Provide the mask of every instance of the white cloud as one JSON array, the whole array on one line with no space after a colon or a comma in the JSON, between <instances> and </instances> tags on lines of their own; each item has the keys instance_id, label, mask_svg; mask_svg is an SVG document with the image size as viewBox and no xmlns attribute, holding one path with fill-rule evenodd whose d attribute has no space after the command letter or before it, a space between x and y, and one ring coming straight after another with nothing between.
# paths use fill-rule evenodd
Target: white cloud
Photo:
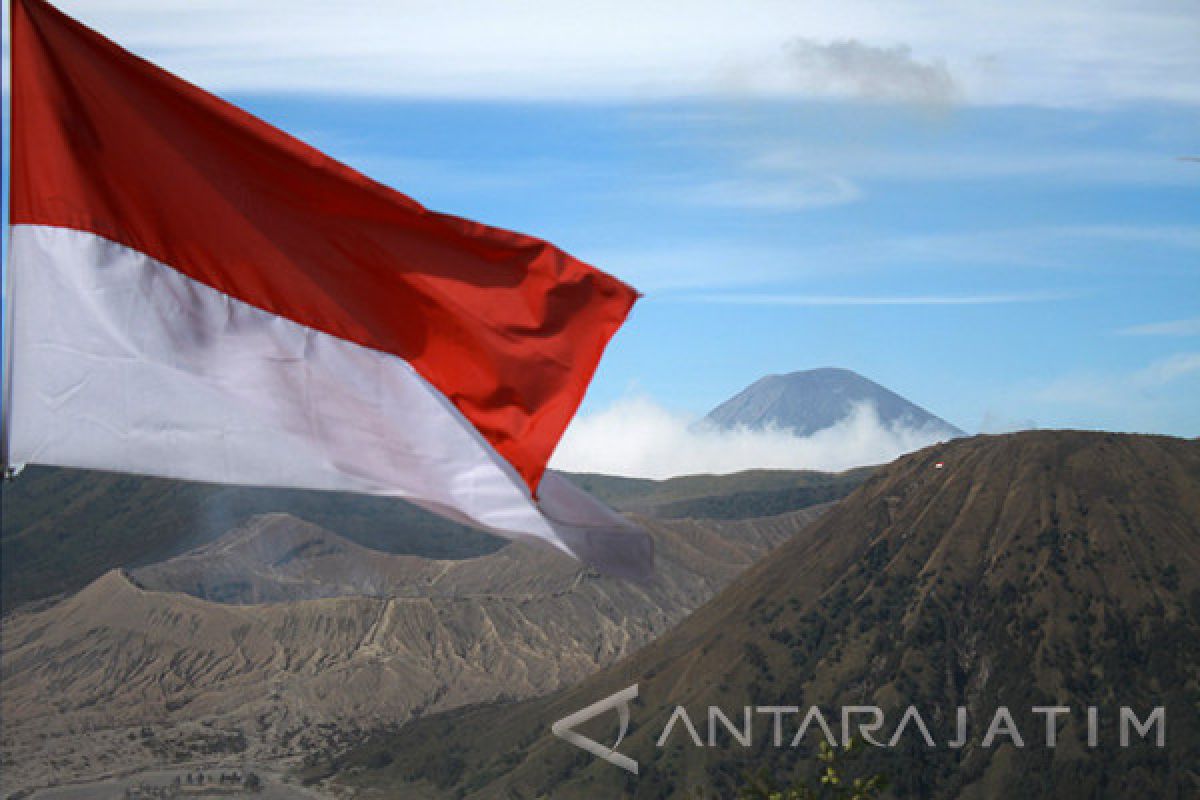
<instances>
[{"instance_id":1,"label":"white cloud","mask_svg":"<svg viewBox=\"0 0 1200 800\"><path fill-rule=\"evenodd\" d=\"M792 97L829 94L907 99L941 96L958 86L965 101L984 104L1099 105L1150 100L1200 104L1200 18L1191 4L1163 0L1047 3L1024 0L999 4L984 0L968 0L949 6L939 0L892 4L871 0L823 0L806 4L787 0L692 0L591 2L559 0L456 0L421 4L350 0L334 3L311 0L59 0L64 9L142 54L205 86L225 90L291 90L462 98L641 99L739 93Z\"/></svg>"},{"instance_id":2,"label":"white cloud","mask_svg":"<svg viewBox=\"0 0 1200 800\"><path fill-rule=\"evenodd\" d=\"M1184 352L1161 358L1139 368L1129 369L1097 369L1069 373L1047 382L1013 386L1006 396L997 398L1008 407L1035 414L1040 422L1056 427L1148 432L1189 437L1197 437L1196 397L1200 396L1200 352Z\"/></svg>"},{"instance_id":3,"label":"white cloud","mask_svg":"<svg viewBox=\"0 0 1200 800\"><path fill-rule=\"evenodd\" d=\"M791 306L940 306L987 305L1059 301L1074 298L1077 294L1060 292L1031 292L998 294L897 296L883 295L820 295L787 293L747 292L741 293L727 292L680 295L672 299L681 301L733 305Z\"/></svg>"},{"instance_id":4,"label":"white cloud","mask_svg":"<svg viewBox=\"0 0 1200 800\"><path fill-rule=\"evenodd\" d=\"M578 417L569 427L550 464L556 469L660 479L678 475L708 473L722 474L755 468L808 469L838 471L857 466L883 463L944 438L927 430L884 426L871 405L860 406L840 424L804 437L780 430L753 431L749 430L722 431L696 425L693 418L666 410L647 398L623 399L604 411Z\"/></svg>"},{"instance_id":5,"label":"white cloud","mask_svg":"<svg viewBox=\"0 0 1200 800\"><path fill-rule=\"evenodd\" d=\"M1133 376L1134 385L1143 388L1155 388L1164 386L1186 376L1196 373L1200 373L1200 352L1193 353L1180 353L1158 360L1140 371Z\"/></svg>"},{"instance_id":6,"label":"white cloud","mask_svg":"<svg viewBox=\"0 0 1200 800\"><path fill-rule=\"evenodd\" d=\"M1200 318L1192 318L1137 325L1124 328L1118 331L1119 335L1134 336L1200 336Z\"/></svg>"},{"instance_id":7,"label":"white cloud","mask_svg":"<svg viewBox=\"0 0 1200 800\"><path fill-rule=\"evenodd\" d=\"M799 257L792 248L756 245L743 245L722 241L697 242L693 241L632 249L599 247L580 247L573 249L573 254L618 276L652 296L672 291L751 285L793 279L799 276L828 270L829 266Z\"/></svg>"},{"instance_id":8,"label":"white cloud","mask_svg":"<svg viewBox=\"0 0 1200 800\"><path fill-rule=\"evenodd\" d=\"M1151 225L1141 226L1039 226L870 238L828 245L819 245L791 252L792 261L838 265L841 270L882 268L892 270L898 263L906 266L963 267L974 265L998 265L1048 269L1093 269L1097 255L1111 255L1115 248L1126 248L1142 257L1149 251L1174 250L1200 250L1200 227Z\"/></svg>"},{"instance_id":9,"label":"white cloud","mask_svg":"<svg viewBox=\"0 0 1200 800\"><path fill-rule=\"evenodd\" d=\"M666 194L666 198L687 204L721 208L750 209L760 211L792 211L849 204L863 197L861 189L851 181L838 175L814 174L789 177L725 180L708 182L681 188Z\"/></svg>"},{"instance_id":10,"label":"white cloud","mask_svg":"<svg viewBox=\"0 0 1200 800\"><path fill-rule=\"evenodd\" d=\"M1107 149L1090 147L1068 150L1048 148L1000 149L993 144L978 144L970 151L959 149L941 150L889 148L838 147L806 141L795 143L785 140L781 142L754 141L742 145L748 152L747 161L750 166L773 171L831 169L856 180L879 181L959 182L984 180L1037 179L1067 180L1088 185L1193 185L1197 178L1195 168L1166 152L1149 149Z\"/></svg>"},{"instance_id":11,"label":"white cloud","mask_svg":"<svg viewBox=\"0 0 1200 800\"><path fill-rule=\"evenodd\" d=\"M802 37L786 43L785 52L803 93L848 96L875 101L913 103L925 105L944 105L956 101L961 90L943 62L922 62L914 58L911 48L905 45L883 47L871 46L855 39L846 39L825 43Z\"/></svg>"},{"instance_id":12,"label":"white cloud","mask_svg":"<svg viewBox=\"0 0 1200 800\"><path fill-rule=\"evenodd\" d=\"M1130 244L1139 246L1150 245L1180 249L1200 250L1200 226L1146 225L1142 226L1124 225L1081 225L1033 229L1043 233L1049 239L1058 238L1064 240L1088 240L1103 242Z\"/></svg>"},{"instance_id":13,"label":"white cloud","mask_svg":"<svg viewBox=\"0 0 1200 800\"><path fill-rule=\"evenodd\" d=\"M1200 352L1183 352L1159 359L1136 371L1124 373L1084 373L1065 376L1048 383L1034 394L1035 399L1049 403L1089 407L1123 409L1132 411L1136 408L1149 410L1169 400L1171 385L1189 376L1200 375Z\"/></svg>"}]
</instances>

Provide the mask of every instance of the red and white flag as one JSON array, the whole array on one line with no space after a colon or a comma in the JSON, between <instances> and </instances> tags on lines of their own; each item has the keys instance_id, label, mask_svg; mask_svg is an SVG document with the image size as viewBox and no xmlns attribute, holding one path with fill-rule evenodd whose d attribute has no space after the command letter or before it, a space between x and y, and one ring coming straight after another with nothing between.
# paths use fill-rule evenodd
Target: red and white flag
<instances>
[{"instance_id":1,"label":"red and white flag","mask_svg":"<svg viewBox=\"0 0 1200 800\"><path fill-rule=\"evenodd\" d=\"M541 539L613 573L644 573L652 557L647 535L545 467L583 396L601 355L638 296L632 288L541 240L431 211L206 92L133 55L39 0L13 0L9 306L4 424L7 462L103 469L203 481L362 492L407 498L429 509L509 537Z\"/></svg>"}]
</instances>

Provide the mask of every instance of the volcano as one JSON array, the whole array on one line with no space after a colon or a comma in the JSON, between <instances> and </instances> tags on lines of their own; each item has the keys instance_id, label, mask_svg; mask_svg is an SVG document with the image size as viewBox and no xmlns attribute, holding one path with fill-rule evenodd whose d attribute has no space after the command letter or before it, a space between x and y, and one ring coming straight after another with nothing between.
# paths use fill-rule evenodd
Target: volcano
<instances>
[{"instance_id":1,"label":"volcano","mask_svg":"<svg viewBox=\"0 0 1200 800\"><path fill-rule=\"evenodd\" d=\"M834 426L850 417L858 407L870 406L884 426L928 432L930 439L962 437L963 431L888 389L850 370L838 368L821 368L780 375L771 375L760 379L709 412L705 419L708 424L727 430L742 428L753 430L772 428L790 431L799 436L805 436Z\"/></svg>"},{"instance_id":2,"label":"volcano","mask_svg":"<svg viewBox=\"0 0 1200 800\"><path fill-rule=\"evenodd\" d=\"M333 760L343 784L394 792L409 787L431 797L735 797L746 773L763 771L781 785L810 781L819 769L815 735L788 747L797 719L789 720L783 748L771 741L769 718L759 715L752 740L744 747L723 730L717 746L697 746L682 732L660 744L669 717L683 706L705 736L707 707L719 707L740 729L743 707L822 708L836 727L838 708L875 705L886 714L885 739L907 706L919 708L935 740L932 748L912 734L891 747L867 748L856 768L890 778L894 796L929 798L1053 798L1196 797L1200 788L1200 441L1065 430L958 439L905 456L885 468L813 524L769 554L669 633L576 687L528 702L488 706L430 717L395 734L379 736ZM641 765L636 777L551 735L550 724L636 683L639 693L620 752ZM1164 708L1166 737L1161 748L1152 738L1122 747L1116 723L1121 706L1145 719L1152 708ZM984 731L1001 707L1010 709L1024 745L1007 738L984 744ZM1055 729L1056 747L1046 747L1045 722L1030 709L1052 706L1069 708ZM951 722L960 707L971 721L964 746L949 747ZM613 742L616 721L605 717L584 733L600 741ZM1098 709L1098 734L1091 742L1084 719L1086 708Z\"/></svg>"}]
</instances>

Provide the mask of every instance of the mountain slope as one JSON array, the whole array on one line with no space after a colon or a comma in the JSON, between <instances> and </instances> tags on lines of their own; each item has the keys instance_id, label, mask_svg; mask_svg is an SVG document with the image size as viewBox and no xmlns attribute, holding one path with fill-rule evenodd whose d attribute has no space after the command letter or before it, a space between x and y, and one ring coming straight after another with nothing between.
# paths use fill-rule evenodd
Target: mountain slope
<instances>
[{"instance_id":1,"label":"mountain slope","mask_svg":"<svg viewBox=\"0 0 1200 800\"><path fill-rule=\"evenodd\" d=\"M884 426L928 430L931 435L942 435L946 438L964 435L962 431L891 391L852 371L838 368L821 368L764 377L708 413L706 421L722 429L746 428L759 429L770 427L789 430L802 437L833 426L850 416L857 405L871 404Z\"/></svg>"},{"instance_id":2,"label":"mountain slope","mask_svg":"<svg viewBox=\"0 0 1200 800\"><path fill-rule=\"evenodd\" d=\"M668 634L580 685L538 700L432 716L393 736L380 736L338 759L343 782L393 793L411 788L432 797L641 797L730 796L743 770L765 768L783 779L812 775L814 735L796 749L774 747L762 716L751 747L694 748L678 731L665 747L655 746L673 707L683 705L705 727L705 706L718 705L736 721L743 705L821 706L836 727L838 707L874 704L886 710L886 737L907 705L920 708L940 745L929 749L912 733L894 749L867 749L861 769L888 773L899 797L961 798L1194 797L1200 787L1200 441L1078 432L1036 432L958 440L905 456L886 468L797 537L782 545ZM550 723L634 683L640 686L631 732L619 749L642 764L637 779L549 735ZM1054 704L1077 710L1058 730L1059 747L982 746L981 736L997 708L1009 707L1029 742L1040 741L1045 723L1028 709ZM1115 717L1123 704L1143 717L1158 704L1168 709L1167 746L1118 747ZM960 705L971 715L968 744L949 749L948 720ZM1098 747L1087 747L1081 709L1092 704L1102 711ZM612 742L614 721L600 719L592 736Z\"/></svg>"},{"instance_id":3,"label":"mountain slope","mask_svg":"<svg viewBox=\"0 0 1200 800\"><path fill-rule=\"evenodd\" d=\"M722 475L709 474L680 476L663 480L640 479L591 474L566 473L567 477L579 486L619 510L662 519L743 519L773 515L812 505L841 499L868 478L876 467L861 467L836 473L802 470L774 470L760 469Z\"/></svg>"},{"instance_id":4,"label":"mountain slope","mask_svg":"<svg viewBox=\"0 0 1200 800\"><path fill-rule=\"evenodd\" d=\"M643 520L656 542L657 564L653 580L637 584L601 577L550 548L514 543L484 557L441 561L369 551L329 532L281 513L259 517L211 544L174 559L127 573L110 571L77 594L44 610L12 613L3 619L0 659L0 709L5 791L127 768L232 752L256 759L303 755L335 744L358 731L402 724L413 716L499 698L528 698L576 682L660 635L768 549L795 534L822 511L817 507L771 518L730 522Z\"/></svg>"}]
</instances>

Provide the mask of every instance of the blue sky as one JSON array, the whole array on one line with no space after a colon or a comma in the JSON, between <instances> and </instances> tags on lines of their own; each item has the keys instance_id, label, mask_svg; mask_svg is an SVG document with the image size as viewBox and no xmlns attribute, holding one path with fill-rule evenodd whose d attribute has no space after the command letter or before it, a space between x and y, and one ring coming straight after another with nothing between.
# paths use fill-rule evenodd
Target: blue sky
<instances>
[{"instance_id":1,"label":"blue sky","mask_svg":"<svg viewBox=\"0 0 1200 800\"><path fill-rule=\"evenodd\" d=\"M1014 4L1003 12L984 4L914 4L903 16L878 4L748 4L740 15L719 3L665 4L652 11L617 3L608 22L583 5L516 2L503 13L469 2L402 14L356 2L334 20L313 4L262 4L251 13L221 2L147 3L63 2L61 6L123 43L438 210L542 236L639 287L646 295L608 353L582 412L586 418L635 397L684 416L702 413L764 374L831 365L855 369L969 431L1074 426L1200 436L1200 162L1182 159L1200 154L1200 10L1181 4ZM295 25L270 23L287 13Z\"/></svg>"}]
</instances>

